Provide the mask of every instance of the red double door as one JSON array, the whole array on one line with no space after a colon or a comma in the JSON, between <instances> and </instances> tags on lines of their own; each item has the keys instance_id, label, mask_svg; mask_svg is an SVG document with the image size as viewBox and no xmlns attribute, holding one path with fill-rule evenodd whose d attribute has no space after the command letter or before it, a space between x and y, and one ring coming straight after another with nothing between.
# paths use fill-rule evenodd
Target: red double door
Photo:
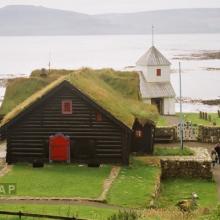
<instances>
[{"instance_id":1,"label":"red double door","mask_svg":"<svg viewBox=\"0 0 220 220\"><path fill-rule=\"evenodd\" d=\"M49 158L50 161L65 161L69 162L70 160L70 138L61 134L57 134L53 136L50 136L49 141L49 149L50 153Z\"/></svg>"}]
</instances>

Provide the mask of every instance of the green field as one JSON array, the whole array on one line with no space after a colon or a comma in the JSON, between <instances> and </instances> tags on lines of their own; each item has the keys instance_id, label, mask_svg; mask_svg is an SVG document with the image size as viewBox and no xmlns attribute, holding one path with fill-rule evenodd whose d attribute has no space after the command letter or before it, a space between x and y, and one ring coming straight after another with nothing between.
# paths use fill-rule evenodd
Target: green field
<instances>
[{"instance_id":1,"label":"green field","mask_svg":"<svg viewBox=\"0 0 220 220\"><path fill-rule=\"evenodd\" d=\"M13 211L17 212L19 211L36 214L55 215L59 216L74 217L89 219L96 220L105 220L110 216L119 211L117 209L101 208L89 206L77 205L44 205L22 204L1 204L0 206L0 210L5 211ZM9 220L16 220L20 219L18 217L0 216L0 219ZM47 220L45 219L33 218L31 217L29 218L22 218L22 220Z\"/></svg>"},{"instance_id":2,"label":"green field","mask_svg":"<svg viewBox=\"0 0 220 220\"><path fill-rule=\"evenodd\" d=\"M135 160L130 167L123 167L118 177L114 183L107 197L108 203L126 207L139 208L143 208L147 206L151 200L151 196L154 191L154 186L160 171L159 168L151 166L145 165L144 163Z\"/></svg>"},{"instance_id":3,"label":"green field","mask_svg":"<svg viewBox=\"0 0 220 220\"><path fill-rule=\"evenodd\" d=\"M14 165L11 171L3 177L0 178L0 183L17 183L17 196L28 196L51 197L87 197L94 198L98 197L101 193L104 180L107 178L110 172L111 168L110 166L105 166L98 168L89 168L86 166L80 167L77 165L59 164L55 164L47 165L43 168L34 168L30 165L23 165Z\"/></svg>"},{"instance_id":4,"label":"green field","mask_svg":"<svg viewBox=\"0 0 220 220\"><path fill-rule=\"evenodd\" d=\"M202 125L213 126L213 123L216 123L216 125L220 125L220 118L219 118L217 113L210 113L207 115L211 115L211 121L206 120L202 119L199 118L199 113L183 113L184 121L185 122L192 122L192 124ZM157 126L173 126L173 124L169 124L167 118L163 116L160 116L157 121ZM176 114L177 122L179 119L179 114Z\"/></svg>"},{"instance_id":5,"label":"green field","mask_svg":"<svg viewBox=\"0 0 220 220\"><path fill-rule=\"evenodd\" d=\"M108 208L99 208L94 206L78 205L43 205L21 204L1 204L0 210L5 211L13 211L18 212L20 211L30 213L39 214L54 215L70 217L76 217L84 219L93 220L107 220L111 216L118 213L120 209L114 208L116 209ZM180 212L177 208L167 208L165 209L156 209L158 210L150 209L141 211L139 210L141 217L138 218L138 220L172 220L176 219L181 220L219 220L219 215L220 213L219 208L214 210L209 215L204 215L203 211L199 210L192 213L184 213ZM5 215L0 217L0 219L9 220L19 220L19 217L10 217ZM48 220L46 219L32 218L22 217L22 220Z\"/></svg>"},{"instance_id":6,"label":"green field","mask_svg":"<svg viewBox=\"0 0 220 220\"><path fill-rule=\"evenodd\" d=\"M206 180L200 179L189 179L176 178L172 179L168 179L163 181L162 184L162 189L160 197L158 202L159 206L164 208L167 207L172 207L176 205L178 201L191 197L191 193L196 192L199 197L198 201L199 207L207 207L212 208L216 206L218 202L217 193L217 187L215 182L213 181Z\"/></svg>"},{"instance_id":7,"label":"green field","mask_svg":"<svg viewBox=\"0 0 220 220\"><path fill-rule=\"evenodd\" d=\"M214 122L218 125L220 125L220 119L217 114L218 113L212 113L208 114L211 115L211 120L212 118L211 122L207 120L201 119L199 117L199 113L184 113L184 121L190 121L194 124L203 125L213 125L213 121Z\"/></svg>"},{"instance_id":8,"label":"green field","mask_svg":"<svg viewBox=\"0 0 220 220\"><path fill-rule=\"evenodd\" d=\"M179 147L169 147L155 146L154 149L154 155L157 156L190 156L194 154L193 150L189 149L191 148L186 147L185 146L183 150Z\"/></svg>"}]
</instances>

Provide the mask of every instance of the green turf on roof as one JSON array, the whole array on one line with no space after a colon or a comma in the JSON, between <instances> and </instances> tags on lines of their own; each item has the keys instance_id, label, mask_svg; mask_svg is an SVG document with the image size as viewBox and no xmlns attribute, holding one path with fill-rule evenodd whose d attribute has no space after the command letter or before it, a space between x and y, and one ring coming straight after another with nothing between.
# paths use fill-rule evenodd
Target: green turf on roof
<instances>
[{"instance_id":1,"label":"green turf on roof","mask_svg":"<svg viewBox=\"0 0 220 220\"><path fill-rule=\"evenodd\" d=\"M150 120L154 121L158 118L158 114L155 107L151 105L142 102L138 100L138 89L134 89L135 87L138 88L138 77L137 73L133 72L117 72L109 69L97 70L93 70L87 68L74 72L66 76L60 78L34 94L20 104L5 116L3 120L1 125L5 124L29 106L34 102L44 96L45 94L65 80L69 81L73 85L79 89L80 91L88 96L94 101L101 106L126 125L131 128L135 117L139 118L141 121ZM114 80L118 82L113 85L113 84L109 78L110 75L113 75ZM128 93L128 87L129 82L134 91L132 92L132 88ZM121 79L125 78L126 83ZM132 80L127 80L127 78L132 78ZM134 87L134 80L136 84ZM118 75L118 81L116 80Z\"/></svg>"}]
</instances>

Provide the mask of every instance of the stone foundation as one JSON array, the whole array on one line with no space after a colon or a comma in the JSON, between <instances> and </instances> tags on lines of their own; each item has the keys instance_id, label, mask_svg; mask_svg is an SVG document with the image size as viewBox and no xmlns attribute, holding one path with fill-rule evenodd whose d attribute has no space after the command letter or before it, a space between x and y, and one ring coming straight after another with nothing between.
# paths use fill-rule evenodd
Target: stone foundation
<instances>
[{"instance_id":1,"label":"stone foundation","mask_svg":"<svg viewBox=\"0 0 220 220\"><path fill-rule=\"evenodd\" d=\"M211 159L209 154L207 150L203 148L193 148L191 149L195 151L195 156L179 157L167 157L161 158L161 177L164 178L176 177L197 178L201 178L208 179L212 178L211 163Z\"/></svg>"}]
</instances>

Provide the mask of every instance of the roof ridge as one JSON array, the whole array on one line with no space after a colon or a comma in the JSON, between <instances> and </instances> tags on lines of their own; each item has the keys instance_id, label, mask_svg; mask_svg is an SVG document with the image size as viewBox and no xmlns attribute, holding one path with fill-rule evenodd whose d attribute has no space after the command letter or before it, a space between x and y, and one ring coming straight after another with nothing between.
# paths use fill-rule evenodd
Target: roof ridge
<instances>
[{"instance_id":1,"label":"roof ridge","mask_svg":"<svg viewBox=\"0 0 220 220\"><path fill-rule=\"evenodd\" d=\"M153 46L149 48L147 52L146 52L140 57L136 63L136 65L145 66L167 66L171 65L170 61L154 46Z\"/></svg>"}]
</instances>

